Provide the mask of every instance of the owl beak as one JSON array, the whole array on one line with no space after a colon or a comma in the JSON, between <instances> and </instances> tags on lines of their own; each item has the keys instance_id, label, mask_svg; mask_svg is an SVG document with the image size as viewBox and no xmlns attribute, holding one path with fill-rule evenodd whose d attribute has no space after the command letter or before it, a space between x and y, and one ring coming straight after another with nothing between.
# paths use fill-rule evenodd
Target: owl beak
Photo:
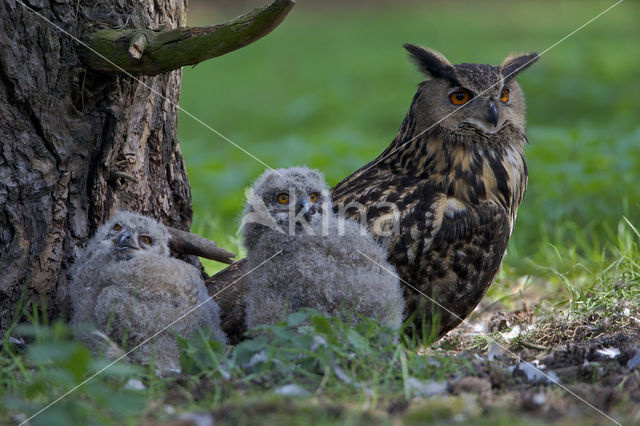
<instances>
[{"instance_id":1,"label":"owl beak","mask_svg":"<svg viewBox=\"0 0 640 426\"><path fill-rule=\"evenodd\" d=\"M138 249L138 247L135 243L135 241L131 232L127 230L123 231L118 239L117 246L118 250L119 249L125 250Z\"/></svg>"},{"instance_id":2,"label":"owl beak","mask_svg":"<svg viewBox=\"0 0 640 426\"><path fill-rule=\"evenodd\" d=\"M494 101L490 101L486 117L486 120L490 123L495 127L497 126L498 120L498 112L495 104Z\"/></svg>"},{"instance_id":3,"label":"owl beak","mask_svg":"<svg viewBox=\"0 0 640 426\"><path fill-rule=\"evenodd\" d=\"M303 199L298 205L298 207L295 215L299 217L302 213L302 215L307 222L310 220L311 216L314 212L312 208L311 204L307 199Z\"/></svg>"}]
</instances>

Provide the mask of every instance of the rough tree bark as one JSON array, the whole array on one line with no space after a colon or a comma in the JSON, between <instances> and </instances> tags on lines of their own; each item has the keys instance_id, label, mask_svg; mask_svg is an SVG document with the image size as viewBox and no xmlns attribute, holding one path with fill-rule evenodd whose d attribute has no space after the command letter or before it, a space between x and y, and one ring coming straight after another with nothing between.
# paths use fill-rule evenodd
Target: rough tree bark
<instances>
[{"instance_id":1,"label":"rough tree bark","mask_svg":"<svg viewBox=\"0 0 640 426\"><path fill-rule=\"evenodd\" d=\"M96 71L82 62L78 43L16 0L1 0L0 5L0 330L8 325L22 296L26 302L47 299L48 314L53 317L65 313L67 302L67 278L65 271L97 227L119 209L129 209L153 216L164 223L182 230L189 230L192 217L190 188L177 137L177 108L181 79L180 63L174 65L175 71L162 73L139 71L156 76L140 75L135 79L126 75ZM186 25L186 0L156 0L152 2L73 0L26 0L28 6L74 37L90 40L90 35L105 29L129 30L138 28L147 31L163 29L167 32ZM294 2L275 0L279 4Z\"/></svg>"}]
</instances>

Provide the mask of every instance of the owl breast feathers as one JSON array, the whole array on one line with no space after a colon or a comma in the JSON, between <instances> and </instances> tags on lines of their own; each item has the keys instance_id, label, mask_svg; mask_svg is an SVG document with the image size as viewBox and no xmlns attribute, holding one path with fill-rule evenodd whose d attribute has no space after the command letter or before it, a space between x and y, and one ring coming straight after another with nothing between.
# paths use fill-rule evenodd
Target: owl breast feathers
<instances>
[{"instance_id":1,"label":"owl breast feathers","mask_svg":"<svg viewBox=\"0 0 640 426\"><path fill-rule=\"evenodd\" d=\"M247 324L249 328L262 324L274 324L290 313L305 307L314 308L325 314L356 322L360 315L377 319L395 329L401 326L404 303L401 290L392 266L387 263L385 252L358 223L335 217L330 209L331 203L323 177L319 172L302 168L268 171L256 181L253 191L266 206L266 210L284 215L285 207L290 208L289 219L282 218L275 222L286 227L269 226L243 221L245 227L244 242L247 249L248 268L256 270L247 276L249 291L247 297ZM297 217L303 224L289 228L290 221ZM247 203L245 218L255 209ZM309 216L300 211L308 201ZM286 192L288 203L282 202L282 196Z\"/></svg>"},{"instance_id":2,"label":"owl breast feathers","mask_svg":"<svg viewBox=\"0 0 640 426\"><path fill-rule=\"evenodd\" d=\"M129 212L120 212L99 229L72 269L71 296L74 312L72 322L75 335L97 352L105 348L105 336L116 345L130 350L153 336L151 341L141 346L130 355L135 361L146 362L153 358L157 366L163 369L175 369L179 367L179 351L171 330L187 338L199 328L208 328L212 338L224 342L226 338L219 325L219 307L209 298L199 271L185 262L169 257L169 235L164 227L153 219Z\"/></svg>"}]
</instances>

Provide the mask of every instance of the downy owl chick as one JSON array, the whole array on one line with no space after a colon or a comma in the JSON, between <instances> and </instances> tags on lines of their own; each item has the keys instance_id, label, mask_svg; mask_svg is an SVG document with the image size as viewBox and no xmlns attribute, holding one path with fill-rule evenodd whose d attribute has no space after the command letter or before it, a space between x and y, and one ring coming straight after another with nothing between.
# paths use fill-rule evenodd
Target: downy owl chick
<instances>
[{"instance_id":1,"label":"downy owl chick","mask_svg":"<svg viewBox=\"0 0 640 426\"><path fill-rule=\"evenodd\" d=\"M357 222L337 218L331 211L331 200L323 175L318 171L300 167L287 169L269 170L258 178L250 191L242 222L243 241L247 251L248 269L256 269L248 275L247 326L251 328L261 324L275 324L287 314L305 307L317 309L325 314L355 321L358 315L374 318L396 329L401 325L404 306L401 289L393 268L386 261L386 253Z\"/></svg>"},{"instance_id":2,"label":"downy owl chick","mask_svg":"<svg viewBox=\"0 0 640 426\"><path fill-rule=\"evenodd\" d=\"M127 211L121 211L99 228L73 267L70 291L74 312L72 320L74 335L86 343L95 351L108 350L116 344L131 349L145 341L182 316L187 315L133 352L131 358L140 362L148 362L152 356L160 369L179 369L179 350L170 328L186 338L202 327L209 329L212 339L224 342L226 338L220 327L218 305L209 298L199 271L187 263L170 257L168 244L170 235L164 226L151 218Z\"/></svg>"},{"instance_id":3,"label":"downy owl chick","mask_svg":"<svg viewBox=\"0 0 640 426\"><path fill-rule=\"evenodd\" d=\"M497 273L515 222L516 213L526 191L527 171L523 149L526 143L524 94L514 77L538 59L536 53L507 57L500 66L466 63L453 65L439 52L407 44L406 48L421 71L431 77L420 84L407 114L395 139L378 157L349 176L333 188L332 195L339 214L362 222L388 251L388 259L396 267L401 278L413 287L404 286L408 317L413 318L413 328L418 334L438 338L457 325L476 307ZM382 235L376 229L395 230Z\"/></svg>"}]
</instances>

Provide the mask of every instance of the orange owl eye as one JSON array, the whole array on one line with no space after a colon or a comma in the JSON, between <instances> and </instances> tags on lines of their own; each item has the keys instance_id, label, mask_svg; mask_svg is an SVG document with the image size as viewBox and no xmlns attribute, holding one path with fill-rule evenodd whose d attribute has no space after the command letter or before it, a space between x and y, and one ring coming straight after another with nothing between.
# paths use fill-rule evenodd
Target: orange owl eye
<instances>
[{"instance_id":1,"label":"orange owl eye","mask_svg":"<svg viewBox=\"0 0 640 426\"><path fill-rule=\"evenodd\" d=\"M316 202L318 198L318 194L316 193L311 193L309 196L309 200L314 203Z\"/></svg>"},{"instance_id":2,"label":"orange owl eye","mask_svg":"<svg viewBox=\"0 0 640 426\"><path fill-rule=\"evenodd\" d=\"M471 97L470 92L464 89L462 89L454 92L449 95L449 98L452 103L457 106L463 105L469 101Z\"/></svg>"},{"instance_id":3,"label":"orange owl eye","mask_svg":"<svg viewBox=\"0 0 640 426\"><path fill-rule=\"evenodd\" d=\"M146 235L141 235L139 238L139 242L146 245L150 245L152 241L151 237L150 237Z\"/></svg>"},{"instance_id":4,"label":"orange owl eye","mask_svg":"<svg viewBox=\"0 0 640 426\"><path fill-rule=\"evenodd\" d=\"M287 204L289 201L289 195L286 193L281 193L277 195L277 202L280 204Z\"/></svg>"},{"instance_id":5,"label":"orange owl eye","mask_svg":"<svg viewBox=\"0 0 640 426\"><path fill-rule=\"evenodd\" d=\"M115 231L119 231L122 230L122 226L120 224L116 223L113 228Z\"/></svg>"},{"instance_id":6,"label":"orange owl eye","mask_svg":"<svg viewBox=\"0 0 640 426\"><path fill-rule=\"evenodd\" d=\"M507 88L503 88L501 93L501 97L500 98L501 102L506 103L509 101L509 89Z\"/></svg>"}]
</instances>

